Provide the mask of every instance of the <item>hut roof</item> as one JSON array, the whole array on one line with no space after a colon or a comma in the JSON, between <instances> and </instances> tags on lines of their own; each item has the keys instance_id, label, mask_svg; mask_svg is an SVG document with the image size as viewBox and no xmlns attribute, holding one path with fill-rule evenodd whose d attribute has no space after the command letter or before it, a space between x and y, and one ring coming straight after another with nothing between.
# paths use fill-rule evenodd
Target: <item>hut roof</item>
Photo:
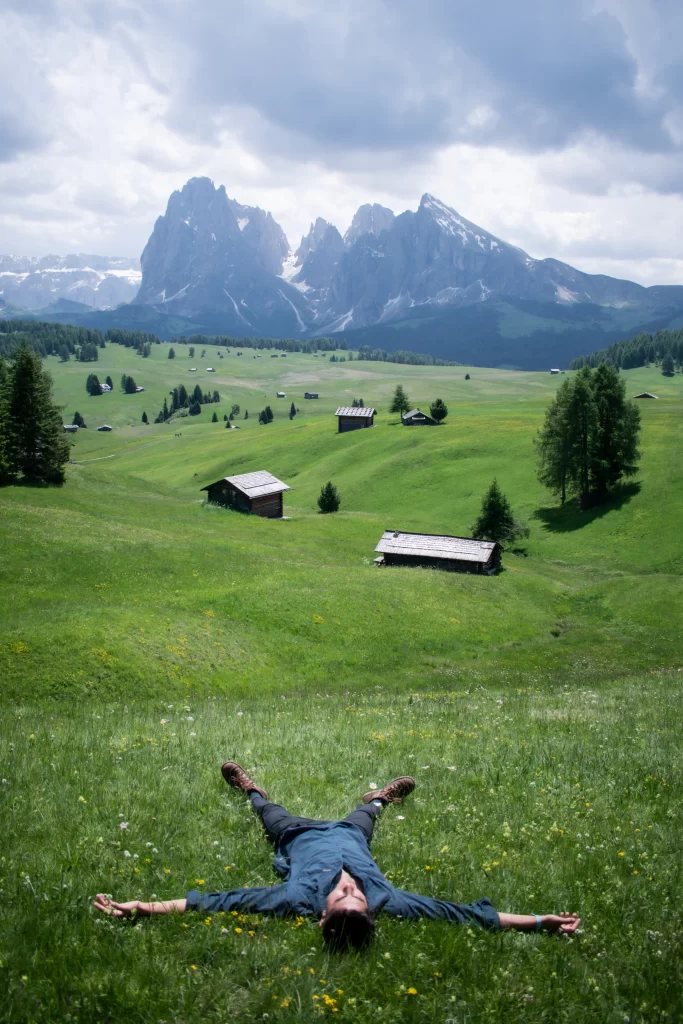
<instances>
[{"instance_id":1,"label":"hut roof","mask_svg":"<svg viewBox=\"0 0 683 1024\"><path fill-rule=\"evenodd\" d=\"M335 415L340 416L355 416L365 418L373 416L376 412L375 408L356 407L339 407L337 410Z\"/></svg>"},{"instance_id":2,"label":"hut roof","mask_svg":"<svg viewBox=\"0 0 683 1024\"><path fill-rule=\"evenodd\" d=\"M251 499L262 496L286 491L291 488L267 471L256 471L256 472L226 477L201 489L207 490L219 483L226 481L239 490Z\"/></svg>"},{"instance_id":3,"label":"hut roof","mask_svg":"<svg viewBox=\"0 0 683 1024\"><path fill-rule=\"evenodd\" d=\"M659 396L654 395L654 394L647 391L638 394L632 397L637 398L643 398L658 399Z\"/></svg>"},{"instance_id":4,"label":"hut roof","mask_svg":"<svg viewBox=\"0 0 683 1024\"><path fill-rule=\"evenodd\" d=\"M386 530L375 549L378 553L383 553L484 563L488 561L492 553L497 546L494 542L444 535L417 534Z\"/></svg>"},{"instance_id":5,"label":"hut roof","mask_svg":"<svg viewBox=\"0 0 683 1024\"><path fill-rule=\"evenodd\" d=\"M402 419L408 419L412 418L416 416L420 416L432 421L432 422L436 422L436 420L428 414L418 408L415 408L403 414Z\"/></svg>"}]
</instances>

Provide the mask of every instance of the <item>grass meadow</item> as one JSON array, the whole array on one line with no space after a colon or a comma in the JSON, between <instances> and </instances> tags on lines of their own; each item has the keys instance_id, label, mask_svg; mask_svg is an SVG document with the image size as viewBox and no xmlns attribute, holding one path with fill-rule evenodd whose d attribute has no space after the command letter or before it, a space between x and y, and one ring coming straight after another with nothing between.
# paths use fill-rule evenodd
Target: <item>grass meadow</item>
<instances>
[{"instance_id":1,"label":"grass meadow","mask_svg":"<svg viewBox=\"0 0 683 1024\"><path fill-rule=\"evenodd\" d=\"M661 399L643 404L641 472L608 506L586 513L557 506L536 482L532 439L559 380L541 373L454 368L331 362L310 356L194 355L179 345L173 361L161 345L147 361L109 345L96 367L48 360L66 423L80 410L89 426L76 435L65 487L10 487L0 491L1 678L0 782L1 1021L285 1021L330 1016L349 1021L673 1021L681 1018L681 781L683 381L650 369L625 372L629 393L653 390ZM218 768L229 757L254 770L273 798L311 815L342 816L371 783L408 771L419 785L404 806L387 808L376 834L374 854L396 885L467 902L487 894L501 911L582 913L582 933L567 942L537 935L491 935L437 924L381 920L376 946L362 958L326 957L312 922L193 915L129 923L97 918L88 903L99 890L121 899L182 896L188 887L225 888L275 881L268 848L244 799L226 788ZM504 554L502 574L492 578L373 566L374 547L385 528L466 534L493 475L532 531L523 551ZM290 484L283 521L266 521L206 505L200 488L224 475L266 468ZM142 427L142 409L153 419L170 387L198 381L223 397L196 417ZM451 412L440 429L403 428L385 409L399 380L417 406L442 396ZM337 436L333 410L358 396L379 410L375 429ZM83 385L92 368L101 378L131 373L146 392L89 398ZM316 515L315 498L328 478L341 490L341 512ZM240 403L239 432L208 421ZM276 411L272 425L256 423L266 403ZM304 389L320 391L319 401L304 401Z\"/></svg>"}]
</instances>

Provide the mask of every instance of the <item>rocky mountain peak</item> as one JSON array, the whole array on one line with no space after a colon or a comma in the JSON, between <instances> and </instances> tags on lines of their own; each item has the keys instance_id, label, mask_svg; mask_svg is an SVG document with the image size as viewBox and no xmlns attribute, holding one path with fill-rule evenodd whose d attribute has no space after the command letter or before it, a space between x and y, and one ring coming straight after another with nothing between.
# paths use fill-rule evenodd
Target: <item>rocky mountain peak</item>
<instances>
[{"instance_id":1,"label":"rocky mountain peak","mask_svg":"<svg viewBox=\"0 0 683 1024\"><path fill-rule=\"evenodd\" d=\"M309 231L307 235L302 237L299 247L295 253L297 265L302 266L309 254L315 250L323 239L328 228L331 226L325 219L318 217L314 223L311 223Z\"/></svg>"},{"instance_id":2,"label":"rocky mountain peak","mask_svg":"<svg viewBox=\"0 0 683 1024\"><path fill-rule=\"evenodd\" d=\"M344 243L348 246L352 245L358 238L365 234L371 234L378 238L382 231L389 230L395 218L393 211L378 204L378 203L361 205L355 214L351 225L344 236Z\"/></svg>"}]
</instances>

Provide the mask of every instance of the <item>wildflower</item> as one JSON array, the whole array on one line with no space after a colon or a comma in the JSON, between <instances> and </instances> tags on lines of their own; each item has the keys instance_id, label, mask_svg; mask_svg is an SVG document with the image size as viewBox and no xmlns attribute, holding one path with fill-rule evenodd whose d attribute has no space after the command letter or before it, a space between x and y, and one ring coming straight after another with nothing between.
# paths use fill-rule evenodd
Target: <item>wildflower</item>
<instances>
[{"instance_id":1,"label":"wildflower","mask_svg":"<svg viewBox=\"0 0 683 1024\"><path fill-rule=\"evenodd\" d=\"M146 842L145 845L148 849L152 847L152 843L150 842Z\"/></svg>"},{"instance_id":2,"label":"wildflower","mask_svg":"<svg viewBox=\"0 0 683 1024\"><path fill-rule=\"evenodd\" d=\"M401 821L405 820L405 816L401 815L397 815L397 820Z\"/></svg>"},{"instance_id":3,"label":"wildflower","mask_svg":"<svg viewBox=\"0 0 683 1024\"><path fill-rule=\"evenodd\" d=\"M391 955L390 952L385 952L384 954L384 958L388 960L391 959Z\"/></svg>"},{"instance_id":4,"label":"wildflower","mask_svg":"<svg viewBox=\"0 0 683 1024\"><path fill-rule=\"evenodd\" d=\"M239 934L238 935L242 933L242 929L239 927L235 927L234 930L235 934Z\"/></svg>"},{"instance_id":5,"label":"wildflower","mask_svg":"<svg viewBox=\"0 0 683 1024\"><path fill-rule=\"evenodd\" d=\"M190 732L189 735L191 737L196 737L196 732Z\"/></svg>"},{"instance_id":6,"label":"wildflower","mask_svg":"<svg viewBox=\"0 0 683 1024\"><path fill-rule=\"evenodd\" d=\"M219 841L215 840L217 841L213 841L213 845L216 846L220 846Z\"/></svg>"},{"instance_id":7,"label":"wildflower","mask_svg":"<svg viewBox=\"0 0 683 1024\"><path fill-rule=\"evenodd\" d=\"M254 935L256 934L255 930L249 930L248 933L250 937L256 936Z\"/></svg>"},{"instance_id":8,"label":"wildflower","mask_svg":"<svg viewBox=\"0 0 683 1024\"><path fill-rule=\"evenodd\" d=\"M172 873L171 869L167 868L164 869L165 873L170 875Z\"/></svg>"},{"instance_id":9,"label":"wildflower","mask_svg":"<svg viewBox=\"0 0 683 1024\"><path fill-rule=\"evenodd\" d=\"M204 883L204 879L195 879L195 883L199 885L203 885Z\"/></svg>"},{"instance_id":10,"label":"wildflower","mask_svg":"<svg viewBox=\"0 0 683 1024\"><path fill-rule=\"evenodd\" d=\"M416 989L413 987L409 987L407 990L407 994L411 996L414 996L418 994Z\"/></svg>"},{"instance_id":11,"label":"wildflower","mask_svg":"<svg viewBox=\"0 0 683 1024\"><path fill-rule=\"evenodd\" d=\"M125 830L127 830L129 826L129 822L122 821L119 825L120 829Z\"/></svg>"},{"instance_id":12,"label":"wildflower","mask_svg":"<svg viewBox=\"0 0 683 1024\"><path fill-rule=\"evenodd\" d=\"M134 860L138 860L140 855L136 854L132 856Z\"/></svg>"},{"instance_id":13,"label":"wildflower","mask_svg":"<svg viewBox=\"0 0 683 1024\"><path fill-rule=\"evenodd\" d=\"M163 726L165 726L167 723L168 725L168 720L163 718L161 718L159 724Z\"/></svg>"},{"instance_id":14,"label":"wildflower","mask_svg":"<svg viewBox=\"0 0 683 1024\"><path fill-rule=\"evenodd\" d=\"M619 858L620 857L624 857L625 856L625 852L622 851L618 853Z\"/></svg>"},{"instance_id":15,"label":"wildflower","mask_svg":"<svg viewBox=\"0 0 683 1024\"><path fill-rule=\"evenodd\" d=\"M194 971L198 970L197 966L193 964L191 965L190 966L193 971Z\"/></svg>"},{"instance_id":16,"label":"wildflower","mask_svg":"<svg viewBox=\"0 0 683 1024\"><path fill-rule=\"evenodd\" d=\"M228 871L231 870L231 866L230 865L226 865L224 869L224 870Z\"/></svg>"},{"instance_id":17,"label":"wildflower","mask_svg":"<svg viewBox=\"0 0 683 1024\"><path fill-rule=\"evenodd\" d=\"M186 716L186 720L190 722L194 721L194 718L191 716Z\"/></svg>"},{"instance_id":18,"label":"wildflower","mask_svg":"<svg viewBox=\"0 0 683 1024\"><path fill-rule=\"evenodd\" d=\"M243 716L243 712L242 711L238 711L237 714L238 717L242 717Z\"/></svg>"},{"instance_id":19,"label":"wildflower","mask_svg":"<svg viewBox=\"0 0 683 1024\"><path fill-rule=\"evenodd\" d=\"M427 770L431 767L428 765L426 766L422 766L422 770Z\"/></svg>"},{"instance_id":20,"label":"wildflower","mask_svg":"<svg viewBox=\"0 0 683 1024\"><path fill-rule=\"evenodd\" d=\"M431 866L429 865L425 865L425 870L427 871L431 870Z\"/></svg>"},{"instance_id":21,"label":"wildflower","mask_svg":"<svg viewBox=\"0 0 683 1024\"><path fill-rule=\"evenodd\" d=\"M290 1004L290 1000L289 997L285 997L285 998L280 1004L280 1008L288 1008Z\"/></svg>"},{"instance_id":22,"label":"wildflower","mask_svg":"<svg viewBox=\"0 0 683 1024\"><path fill-rule=\"evenodd\" d=\"M448 770L454 771L456 770L456 766L448 766Z\"/></svg>"},{"instance_id":23,"label":"wildflower","mask_svg":"<svg viewBox=\"0 0 683 1024\"><path fill-rule=\"evenodd\" d=\"M124 850L123 853L124 857L129 858L132 856L128 850Z\"/></svg>"},{"instance_id":24,"label":"wildflower","mask_svg":"<svg viewBox=\"0 0 683 1024\"><path fill-rule=\"evenodd\" d=\"M155 847L152 848L152 853L154 854L158 854L159 850Z\"/></svg>"},{"instance_id":25,"label":"wildflower","mask_svg":"<svg viewBox=\"0 0 683 1024\"><path fill-rule=\"evenodd\" d=\"M87 803L87 801L81 794L78 798L78 802L83 804Z\"/></svg>"},{"instance_id":26,"label":"wildflower","mask_svg":"<svg viewBox=\"0 0 683 1024\"><path fill-rule=\"evenodd\" d=\"M369 789L373 791L377 789L378 787L376 783L372 782L370 783L369 784Z\"/></svg>"}]
</instances>

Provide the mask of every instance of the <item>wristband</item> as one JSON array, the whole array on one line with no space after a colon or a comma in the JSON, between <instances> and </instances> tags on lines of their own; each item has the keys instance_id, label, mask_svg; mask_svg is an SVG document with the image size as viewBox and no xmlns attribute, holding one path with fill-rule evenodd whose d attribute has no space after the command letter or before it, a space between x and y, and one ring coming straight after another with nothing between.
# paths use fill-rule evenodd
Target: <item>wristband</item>
<instances>
[{"instance_id":1,"label":"wristband","mask_svg":"<svg viewBox=\"0 0 683 1024\"><path fill-rule=\"evenodd\" d=\"M540 931L542 928L542 917L536 914L534 914L535 919L536 923L536 931Z\"/></svg>"}]
</instances>

